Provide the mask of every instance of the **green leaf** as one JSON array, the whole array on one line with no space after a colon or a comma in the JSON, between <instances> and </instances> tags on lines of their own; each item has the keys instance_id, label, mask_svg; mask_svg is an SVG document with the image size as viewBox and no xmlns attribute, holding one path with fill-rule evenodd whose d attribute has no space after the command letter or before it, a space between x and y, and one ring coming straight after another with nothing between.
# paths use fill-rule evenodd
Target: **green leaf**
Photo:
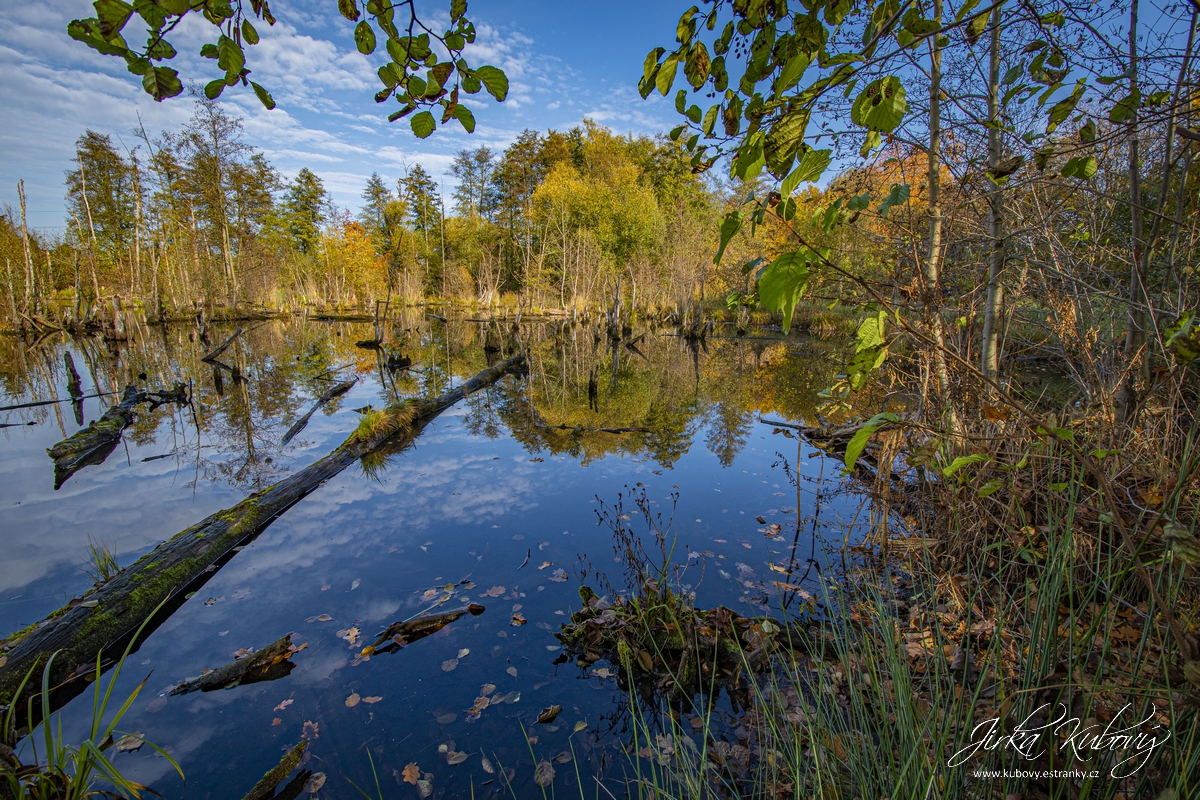
<instances>
[{"instance_id":1,"label":"green leaf","mask_svg":"<svg viewBox=\"0 0 1200 800\"><path fill-rule=\"evenodd\" d=\"M1109 114L1109 120L1114 123L1119 124L1126 122L1134 118L1140 105L1140 94L1135 91L1123 98L1114 105Z\"/></svg>"},{"instance_id":2,"label":"green leaf","mask_svg":"<svg viewBox=\"0 0 1200 800\"><path fill-rule=\"evenodd\" d=\"M866 159L872 151L882 145L882 137L878 131L870 130L865 138L864 143L860 149L860 156Z\"/></svg>"},{"instance_id":3,"label":"green leaf","mask_svg":"<svg viewBox=\"0 0 1200 800\"><path fill-rule=\"evenodd\" d=\"M972 454L967 456L961 456L954 459L951 464L945 467L942 472L943 476L947 478L951 477L962 468L977 463L989 462L993 459L984 454Z\"/></svg>"},{"instance_id":4,"label":"green leaf","mask_svg":"<svg viewBox=\"0 0 1200 800\"><path fill-rule=\"evenodd\" d=\"M243 18L241 26L242 39L250 45L256 45L260 40L259 35L248 19Z\"/></svg>"},{"instance_id":5,"label":"green leaf","mask_svg":"<svg viewBox=\"0 0 1200 800\"><path fill-rule=\"evenodd\" d=\"M879 209L880 216L887 218L889 212L894 205L902 205L907 202L910 196L910 186L907 184L894 184L889 193L881 203Z\"/></svg>"},{"instance_id":6,"label":"green leaf","mask_svg":"<svg viewBox=\"0 0 1200 800\"><path fill-rule=\"evenodd\" d=\"M726 248L732 239L742 229L744 222L744 214L739 210L733 211L726 215L720 225L720 240L719 247L714 258L714 263L719 264Z\"/></svg>"},{"instance_id":7,"label":"green leaf","mask_svg":"<svg viewBox=\"0 0 1200 800\"><path fill-rule=\"evenodd\" d=\"M911 33L914 37L926 35L938 30L942 26L935 20L924 19L916 7L910 7L903 17L901 23L904 29Z\"/></svg>"},{"instance_id":8,"label":"green leaf","mask_svg":"<svg viewBox=\"0 0 1200 800\"><path fill-rule=\"evenodd\" d=\"M1098 163L1096 159L1090 156L1084 157L1073 157L1063 166L1061 174L1065 178L1077 178L1083 180L1087 180L1094 176L1098 170Z\"/></svg>"},{"instance_id":9,"label":"green leaf","mask_svg":"<svg viewBox=\"0 0 1200 800\"><path fill-rule=\"evenodd\" d=\"M1079 135L1081 142L1088 143L1094 142L1097 138L1097 128L1094 120L1089 119L1087 123L1079 129Z\"/></svg>"},{"instance_id":10,"label":"green leaf","mask_svg":"<svg viewBox=\"0 0 1200 800\"><path fill-rule=\"evenodd\" d=\"M661 95L665 97L669 92L673 84L678 65L678 57L674 54L667 57L659 67L655 85Z\"/></svg>"},{"instance_id":11,"label":"green leaf","mask_svg":"<svg viewBox=\"0 0 1200 800\"><path fill-rule=\"evenodd\" d=\"M221 94L226 85L225 81L222 78L217 80L214 80L206 84L203 91L206 97L211 100L217 99Z\"/></svg>"},{"instance_id":12,"label":"green leaf","mask_svg":"<svg viewBox=\"0 0 1200 800\"><path fill-rule=\"evenodd\" d=\"M856 333L856 341L855 354L848 367L849 382L852 390L857 391L863 387L869 374L883 363L888 354L888 345L886 339L886 313L881 311L863 320Z\"/></svg>"},{"instance_id":13,"label":"green leaf","mask_svg":"<svg viewBox=\"0 0 1200 800\"><path fill-rule=\"evenodd\" d=\"M816 257L811 251L806 250L781 254L760 272L758 279L758 292L762 306L770 310L782 312L783 317L783 327L785 334L789 332L795 305L807 287L810 274L810 262Z\"/></svg>"},{"instance_id":14,"label":"green leaf","mask_svg":"<svg viewBox=\"0 0 1200 800\"><path fill-rule=\"evenodd\" d=\"M774 94L778 97L798 84L810 64L809 54L805 52L795 54L787 61L776 83Z\"/></svg>"},{"instance_id":15,"label":"green leaf","mask_svg":"<svg viewBox=\"0 0 1200 800\"><path fill-rule=\"evenodd\" d=\"M472 74L482 82L484 88L499 102L503 102L509 90L509 81L504 72L497 67L486 65L472 70Z\"/></svg>"},{"instance_id":16,"label":"green leaf","mask_svg":"<svg viewBox=\"0 0 1200 800\"><path fill-rule=\"evenodd\" d=\"M804 153L795 169L786 177L781 186L781 194L784 198L788 198L802 182L809 181L814 182L818 180L832 160L831 149L817 150L809 149Z\"/></svg>"},{"instance_id":17,"label":"green leaf","mask_svg":"<svg viewBox=\"0 0 1200 800\"><path fill-rule=\"evenodd\" d=\"M424 139L430 136L435 130L436 124L434 117L429 111L423 111L411 117L410 124L413 132L419 139Z\"/></svg>"},{"instance_id":18,"label":"green leaf","mask_svg":"<svg viewBox=\"0 0 1200 800\"><path fill-rule=\"evenodd\" d=\"M703 118L702 129L706 136L712 136L721 107L719 103L710 107Z\"/></svg>"},{"instance_id":19,"label":"green leaf","mask_svg":"<svg viewBox=\"0 0 1200 800\"><path fill-rule=\"evenodd\" d=\"M356 26L354 32L354 38L356 46L359 52L365 55L369 55L373 53L376 47L376 37L371 25L365 20L361 20Z\"/></svg>"},{"instance_id":20,"label":"green leaf","mask_svg":"<svg viewBox=\"0 0 1200 800\"><path fill-rule=\"evenodd\" d=\"M338 0L338 8L343 17L353 22L358 21L360 14L355 0Z\"/></svg>"},{"instance_id":21,"label":"green leaf","mask_svg":"<svg viewBox=\"0 0 1200 800\"><path fill-rule=\"evenodd\" d=\"M894 76L889 76L871 82L859 95L851 108L851 118L854 123L868 129L883 132L891 132L898 126L907 110L905 90L899 78Z\"/></svg>"},{"instance_id":22,"label":"green leaf","mask_svg":"<svg viewBox=\"0 0 1200 800\"><path fill-rule=\"evenodd\" d=\"M1197 323L1196 312L1188 311L1180 316L1169 326L1165 329L1164 334L1167 338L1164 345L1172 354L1179 366L1186 366L1200 357L1200 327Z\"/></svg>"},{"instance_id":23,"label":"green leaf","mask_svg":"<svg viewBox=\"0 0 1200 800\"><path fill-rule=\"evenodd\" d=\"M120 0L97 0L93 4L97 14L100 35L106 40L110 40L119 34L133 13L133 6Z\"/></svg>"},{"instance_id":24,"label":"green leaf","mask_svg":"<svg viewBox=\"0 0 1200 800\"><path fill-rule=\"evenodd\" d=\"M1073 113L1079 101L1086 92L1086 84L1084 79L1080 79L1071 95L1056 103L1048 113L1047 133L1053 133L1055 129Z\"/></svg>"},{"instance_id":25,"label":"green leaf","mask_svg":"<svg viewBox=\"0 0 1200 800\"><path fill-rule=\"evenodd\" d=\"M900 422L899 416L893 413L879 413L866 422L864 426L853 435L847 444L844 456L845 471L848 473L853 470L854 466L864 450L871 436L877 431L890 423Z\"/></svg>"},{"instance_id":26,"label":"green leaf","mask_svg":"<svg viewBox=\"0 0 1200 800\"><path fill-rule=\"evenodd\" d=\"M470 134L474 132L476 124L473 114L465 105L457 105L453 113L453 117L458 120L466 132Z\"/></svg>"},{"instance_id":27,"label":"green leaf","mask_svg":"<svg viewBox=\"0 0 1200 800\"><path fill-rule=\"evenodd\" d=\"M209 43L204 43L200 49L200 55L206 58L215 60L219 58L219 52L216 45Z\"/></svg>"},{"instance_id":28,"label":"green leaf","mask_svg":"<svg viewBox=\"0 0 1200 800\"><path fill-rule=\"evenodd\" d=\"M955 15L955 22L959 23L979 5L980 0L966 0Z\"/></svg>"},{"instance_id":29,"label":"green leaf","mask_svg":"<svg viewBox=\"0 0 1200 800\"><path fill-rule=\"evenodd\" d=\"M158 66L149 68L143 76L142 83L144 90L153 96L156 101L160 102L166 98L176 96L183 92L183 86L178 77L177 71L169 67Z\"/></svg>"},{"instance_id":30,"label":"green leaf","mask_svg":"<svg viewBox=\"0 0 1200 800\"><path fill-rule=\"evenodd\" d=\"M227 80L230 75L236 76L240 74L245 64L245 56L239 44L223 33L219 38L217 43L218 57L218 66L227 73Z\"/></svg>"},{"instance_id":31,"label":"green leaf","mask_svg":"<svg viewBox=\"0 0 1200 800\"><path fill-rule=\"evenodd\" d=\"M989 22L989 14L982 14L971 19L966 26L965 34L969 44L973 45L977 43L983 33L987 29Z\"/></svg>"},{"instance_id":32,"label":"green leaf","mask_svg":"<svg viewBox=\"0 0 1200 800\"><path fill-rule=\"evenodd\" d=\"M1006 485L1006 479L999 477L988 481L977 490L977 497L982 499L987 497L994 493Z\"/></svg>"},{"instance_id":33,"label":"green leaf","mask_svg":"<svg viewBox=\"0 0 1200 800\"><path fill-rule=\"evenodd\" d=\"M466 0L451 0L450 8L451 20L456 22L463 16L465 15L467 8L467 4Z\"/></svg>"},{"instance_id":34,"label":"green leaf","mask_svg":"<svg viewBox=\"0 0 1200 800\"><path fill-rule=\"evenodd\" d=\"M264 87L257 83L252 81L251 86L255 94L264 107L268 110L275 110L276 104L269 92Z\"/></svg>"}]
</instances>

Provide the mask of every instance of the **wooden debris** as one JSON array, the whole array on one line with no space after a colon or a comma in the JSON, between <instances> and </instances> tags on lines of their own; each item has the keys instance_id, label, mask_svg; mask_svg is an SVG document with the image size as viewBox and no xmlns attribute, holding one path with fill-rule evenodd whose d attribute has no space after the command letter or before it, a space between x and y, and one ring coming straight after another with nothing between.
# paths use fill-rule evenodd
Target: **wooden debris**
<instances>
[{"instance_id":1,"label":"wooden debris","mask_svg":"<svg viewBox=\"0 0 1200 800\"><path fill-rule=\"evenodd\" d=\"M202 357L201 361L209 363L213 362L230 347L239 336L243 333L243 329L239 326L232 335L213 351Z\"/></svg>"},{"instance_id":2,"label":"wooden debris","mask_svg":"<svg viewBox=\"0 0 1200 800\"><path fill-rule=\"evenodd\" d=\"M245 657L234 661L218 669L207 672L195 678L183 681L169 691L169 695L179 695L197 691L211 691L286 677L295 666L289 660L294 654L307 647L307 643L295 647L290 641L293 634L289 633L266 647Z\"/></svg>"},{"instance_id":3,"label":"wooden debris","mask_svg":"<svg viewBox=\"0 0 1200 800\"><path fill-rule=\"evenodd\" d=\"M356 384L357 378L339 383L324 392L309 410L291 426L285 434L282 440L283 445L288 444L294 436L301 432L308 423L312 415L322 406L334 398L343 394Z\"/></svg>"},{"instance_id":4,"label":"wooden debris","mask_svg":"<svg viewBox=\"0 0 1200 800\"><path fill-rule=\"evenodd\" d=\"M299 791L289 795L289 790L297 783L301 789L308 782L311 773L305 770L285 788L281 795L275 795L275 789L302 761L308 741L302 738L290 751L281 758L279 764L266 773L242 800L267 800L289 796L294 797L298 795Z\"/></svg>"},{"instance_id":5,"label":"wooden debris","mask_svg":"<svg viewBox=\"0 0 1200 800\"><path fill-rule=\"evenodd\" d=\"M475 616L484 612L485 606L472 603L466 607L452 611L419 616L411 620L399 621L391 624L380 634L371 648L372 652L387 652L398 649L439 631L447 625L468 613Z\"/></svg>"}]
</instances>

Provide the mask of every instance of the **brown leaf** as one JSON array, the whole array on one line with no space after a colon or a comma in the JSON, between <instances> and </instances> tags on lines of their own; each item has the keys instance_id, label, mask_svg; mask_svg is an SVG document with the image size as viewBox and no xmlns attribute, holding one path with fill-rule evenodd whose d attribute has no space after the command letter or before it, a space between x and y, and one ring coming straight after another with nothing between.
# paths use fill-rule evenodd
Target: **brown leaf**
<instances>
[{"instance_id":1,"label":"brown leaf","mask_svg":"<svg viewBox=\"0 0 1200 800\"><path fill-rule=\"evenodd\" d=\"M508 674L514 678L518 676L518 672L516 666L509 666L506 670L507 674Z\"/></svg>"},{"instance_id":2,"label":"brown leaf","mask_svg":"<svg viewBox=\"0 0 1200 800\"><path fill-rule=\"evenodd\" d=\"M574 759L571 753L567 751L563 751L554 757L554 762L560 764L565 764L569 763Z\"/></svg>"},{"instance_id":3,"label":"brown leaf","mask_svg":"<svg viewBox=\"0 0 1200 800\"><path fill-rule=\"evenodd\" d=\"M280 718L276 717L277 718L273 718L271 725L273 726L277 726L282 724L282 720Z\"/></svg>"},{"instance_id":4,"label":"brown leaf","mask_svg":"<svg viewBox=\"0 0 1200 800\"><path fill-rule=\"evenodd\" d=\"M504 595L507 590L505 586L501 585L495 585L490 589L481 593L481 597L500 597Z\"/></svg>"},{"instance_id":5,"label":"brown leaf","mask_svg":"<svg viewBox=\"0 0 1200 800\"><path fill-rule=\"evenodd\" d=\"M274 707L273 711L283 711L295 701L292 699L288 699L281 701L278 705Z\"/></svg>"},{"instance_id":6,"label":"brown leaf","mask_svg":"<svg viewBox=\"0 0 1200 800\"><path fill-rule=\"evenodd\" d=\"M139 750L144 743L141 732L124 735L114 743L119 752L129 752Z\"/></svg>"},{"instance_id":7,"label":"brown leaf","mask_svg":"<svg viewBox=\"0 0 1200 800\"><path fill-rule=\"evenodd\" d=\"M442 662L441 667L442 671L448 672L454 670L458 665L458 661L455 657Z\"/></svg>"},{"instance_id":8,"label":"brown leaf","mask_svg":"<svg viewBox=\"0 0 1200 800\"><path fill-rule=\"evenodd\" d=\"M555 770L549 761L542 760L536 766L534 779L538 786L545 788L552 783L555 776Z\"/></svg>"},{"instance_id":9,"label":"brown leaf","mask_svg":"<svg viewBox=\"0 0 1200 800\"><path fill-rule=\"evenodd\" d=\"M543 724L549 724L555 719L562 710L562 705L552 705L542 709L537 718L537 722Z\"/></svg>"},{"instance_id":10,"label":"brown leaf","mask_svg":"<svg viewBox=\"0 0 1200 800\"><path fill-rule=\"evenodd\" d=\"M362 702L369 704L373 704L381 701L384 698L381 696L369 696L362 698Z\"/></svg>"},{"instance_id":11,"label":"brown leaf","mask_svg":"<svg viewBox=\"0 0 1200 800\"><path fill-rule=\"evenodd\" d=\"M561 568L558 568L550 575L549 580L555 582L564 582L568 580L568 575L565 570Z\"/></svg>"},{"instance_id":12,"label":"brown leaf","mask_svg":"<svg viewBox=\"0 0 1200 800\"><path fill-rule=\"evenodd\" d=\"M314 740L319 738L319 724L311 721L305 721L303 724L302 738L309 740Z\"/></svg>"},{"instance_id":13,"label":"brown leaf","mask_svg":"<svg viewBox=\"0 0 1200 800\"><path fill-rule=\"evenodd\" d=\"M414 763L409 763L402 769L402 774L404 782L415 785L420 777L420 768Z\"/></svg>"},{"instance_id":14,"label":"brown leaf","mask_svg":"<svg viewBox=\"0 0 1200 800\"><path fill-rule=\"evenodd\" d=\"M519 612L514 612L511 619L510 624L512 626L518 626L525 625L527 621L523 614Z\"/></svg>"},{"instance_id":15,"label":"brown leaf","mask_svg":"<svg viewBox=\"0 0 1200 800\"><path fill-rule=\"evenodd\" d=\"M448 764L453 765L461 764L463 762L468 758L468 754L461 751L450 751L447 755L447 760Z\"/></svg>"},{"instance_id":16,"label":"brown leaf","mask_svg":"<svg viewBox=\"0 0 1200 800\"><path fill-rule=\"evenodd\" d=\"M426 798L430 796L433 790L431 781L426 779L417 780L417 788L421 798Z\"/></svg>"},{"instance_id":17,"label":"brown leaf","mask_svg":"<svg viewBox=\"0 0 1200 800\"><path fill-rule=\"evenodd\" d=\"M354 707L360 702L361 698L357 693L353 693L347 697L344 704L348 707Z\"/></svg>"},{"instance_id":18,"label":"brown leaf","mask_svg":"<svg viewBox=\"0 0 1200 800\"><path fill-rule=\"evenodd\" d=\"M326 782L327 777L325 773L321 772L317 772L312 775L307 785L306 790L309 794L315 794L323 787Z\"/></svg>"},{"instance_id":19,"label":"brown leaf","mask_svg":"<svg viewBox=\"0 0 1200 800\"><path fill-rule=\"evenodd\" d=\"M495 774L495 769L490 760L485 755L481 755L481 766L484 771L489 774Z\"/></svg>"},{"instance_id":20,"label":"brown leaf","mask_svg":"<svg viewBox=\"0 0 1200 800\"><path fill-rule=\"evenodd\" d=\"M480 696L487 696L494 692L497 688L495 684L489 683L485 683L481 688L480 692Z\"/></svg>"},{"instance_id":21,"label":"brown leaf","mask_svg":"<svg viewBox=\"0 0 1200 800\"><path fill-rule=\"evenodd\" d=\"M457 716L456 714L451 712L452 713L443 714L435 718L439 724L448 724L454 722Z\"/></svg>"}]
</instances>

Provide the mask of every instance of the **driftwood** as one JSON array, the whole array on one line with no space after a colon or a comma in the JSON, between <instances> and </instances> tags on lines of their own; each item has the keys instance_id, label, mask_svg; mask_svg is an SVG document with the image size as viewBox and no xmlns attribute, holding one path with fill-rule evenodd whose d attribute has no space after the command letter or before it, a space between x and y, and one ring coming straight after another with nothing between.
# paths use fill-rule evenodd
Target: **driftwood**
<instances>
[{"instance_id":1,"label":"driftwood","mask_svg":"<svg viewBox=\"0 0 1200 800\"><path fill-rule=\"evenodd\" d=\"M113 655L162 603L163 607L143 630L143 639L184 602L189 593L197 590L244 545L295 504L360 458L387 446L396 447L412 441L426 424L449 406L525 366L524 355L518 355L481 372L438 398L407 401L384 409L380 421L368 432L357 431L328 455L228 509L217 512L166 541L93 591L0 643L0 704L9 702L24 676L31 670L39 671L52 652L60 651L52 669L51 682L79 692L86 684L75 673L77 665L96 662L97 653Z\"/></svg>"},{"instance_id":2,"label":"driftwood","mask_svg":"<svg viewBox=\"0 0 1200 800\"><path fill-rule=\"evenodd\" d=\"M398 649L439 631L447 625L468 613L477 616L485 611L484 606L472 603L465 608L435 614L423 615L410 620L396 622L391 624L380 634L371 648L372 652L387 652Z\"/></svg>"},{"instance_id":3,"label":"driftwood","mask_svg":"<svg viewBox=\"0 0 1200 800\"><path fill-rule=\"evenodd\" d=\"M301 762L306 751L307 740L301 739L290 751L281 758L279 764L266 773L242 800L279 800L285 797L294 798L298 796L311 776L310 772L306 770L298 774L284 789L279 795L275 795L275 789Z\"/></svg>"},{"instance_id":4,"label":"driftwood","mask_svg":"<svg viewBox=\"0 0 1200 800\"><path fill-rule=\"evenodd\" d=\"M297 647L291 644L292 632L266 647L234 661L218 669L206 672L195 678L185 680L170 690L168 695L179 695L197 691L211 691L286 677L295 666L287 659L307 646L307 642Z\"/></svg>"},{"instance_id":5,"label":"driftwood","mask_svg":"<svg viewBox=\"0 0 1200 800\"><path fill-rule=\"evenodd\" d=\"M232 335L219 346L201 359L202 362L213 362L230 347L239 336L243 333L243 329L239 326Z\"/></svg>"},{"instance_id":6,"label":"driftwood","mask_svg":"<svg viewBox=\"0 0 1200 800\"><path fill-rule=\"evenodd\" d=\"M354 386L357 379L342 382L325 391L308 411L291 426L285 434L282 440L283 445L288 444L292 438L302 431L308 423L312 415L322 406L334 398L344 393Z\"/></svg>"},{"instance_id":7,"label":"driftwood","mask_svg":"<svg viewBox=\"0 0 1200 800\"><path fill-rule=\"evenodd\" d=\"M126 387L119 403L109 408L100 418L67 439L49 448L47 452L55 464L55 490L59 489L73 474L84 467L102 463L115 448L123 432L134 420L136 406L144 402L150 402L152 410L167 402L187 403L186 385L178 384L169 392L146 392L131 386Z\"/></svg>"},{"instance_id":8,"label":"driftwood","mask_svg":"<svg viewBox=\"0 0 1200 800\"><path fill-rule=\"evenodd\" d=\"M545 429L560 430L566 430L576 432L601 432L617 434L640 432L651 433L654 429L646 427L589 427L562 425L543 425L539 426Z\"/></svg>"},{"instance_id":9,"label":"driftwood","mask_svg":"<svg viewBox=\"0 0 1200 800\"><path fill-rule=\"evenodd\" d=\"M5 411L52 405L63 402L73 402L80 400L111 396L116 393L110 392L100 392L95 394L81 395L77 397L58 398L50 400L38 401L17 404L0 407L0 411Z\"/></svg>"}]
</instances>

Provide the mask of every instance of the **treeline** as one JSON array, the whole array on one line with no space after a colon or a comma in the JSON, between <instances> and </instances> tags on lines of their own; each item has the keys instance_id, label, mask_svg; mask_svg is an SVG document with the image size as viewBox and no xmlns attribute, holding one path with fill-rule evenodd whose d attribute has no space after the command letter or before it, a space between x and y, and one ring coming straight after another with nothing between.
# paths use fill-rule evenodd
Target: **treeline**
<instances>
[{"instance_id":1,"label":"treeline","mask_svg":"<svg viewBox=\"0 0 1200 800\"><path fill-rule=\"evenodd\" d=\"M54 238L26 230L23 209L8 209L0 222L6 318L19 326L76 326L113 315L112 307L138 305L151 320L191 316L201 303L208 309L326 307L362 307L389 297L405 303L437 298L491 307L504 299L528 307L571 308L611 303L617 293L636 306L688 306L702 292L703 264L711 259L711 231L723 204L719 193L694 174L680 146L664 138L621 136L591 122L565 132L524 132L502 153L483 147L459 152L451 168L457 184L442 188L419 163L394 179L372 174L358 215L334 207L320 178L306 167L288 181L245 138L241 121L216 102L201 98L184 129L152 136L142 126L132 131L132 145L90 130L77 140L75 161L65 175L67 214L65 233Z\"/></svg>"}]
</instances>

